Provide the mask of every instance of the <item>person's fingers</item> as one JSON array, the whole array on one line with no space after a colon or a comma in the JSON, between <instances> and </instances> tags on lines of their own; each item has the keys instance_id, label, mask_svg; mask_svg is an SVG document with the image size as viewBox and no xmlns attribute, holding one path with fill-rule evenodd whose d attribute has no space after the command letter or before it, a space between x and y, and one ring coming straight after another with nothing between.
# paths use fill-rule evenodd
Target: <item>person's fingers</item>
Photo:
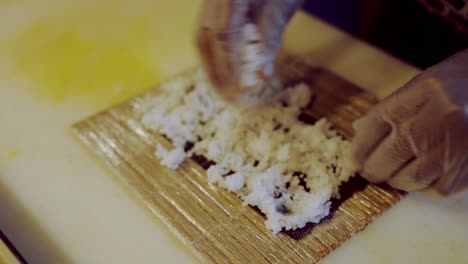
<instances>
[{"instance_id":1,"label":"person's fingers","mask_svg":"<svg viewBox=\"0 0 468 264\"><path fill-rule=\"evenodd\" d=\"M408 162L440 142L440 137L436 132L438 128L433 125L442 122L449 104L443 95L440 84L437 80L430 78L423 80L417 77L377 105L366 117L355 124L357 133L354 142L355 156L362 166L362 173L364 177L373 182L381 182L390 178L394 173ZM382 133L387 133L389 137L383 137Z\"/></svg>"},{"instance_id":2,"label":"person's fingers","mask_svg":"<svg viewBox=\"0 0 468 264\"><path fill-rule=\"evenodd\" d=\"M448 60L425 71L376 106L370 115L357 123L356 128L357 132L355 142L356 156L364 166L362 172L368 179L380 181L385 180L393 187L407 191L424 190L431 190L443 196L461 191L468 187L468 135L468 113L466 105L467 90L464 84L468 81L464 65L468 65L466 58L468 51ZM382 132L370 138L371 128L365 121L370 124L377 123L390 125L390 135L382 138Z\"/></svg>"},{"instance_id":3,"label":"person's fingers","mask_svg":"<svg viewBox=\"0 0 468 264\"><path fill-rule=\"evenodd\" d=\"M239 71L240 63L239 59L240 55L240 47L242 40L241 32L242 28L247 22L247 13L251 1L237 0L204 0L202 8L202 12L200 18L200 28L197 35L197 47L199 51L202 63L210 80L221 94L228 98L237 93L239 88L238 81L240 73Z\"/></svg>"},{"instance_id":4,"label":"person's fingers","mask_svg":"<svg viewBox=\"0 0 468 264\"><path fill-rule=\"evenodd\" d=\"M364 117L358 120L353 123L353 127L356 133L352 142L352 149L353 157L356 163L362 167L362 166L370 155L379 144L390 134L391 128L390 124L384 121L378 113L378 111L374 108Z\"/></svg>"},{"instance_id":5,"label":"person's fingers","mask_svg":"<svg viewBox=\"0 0 468 264\"><path fill-rule=\"evenodd\" d=\"M230 44L224 42L228 40L224 37L217 35L211 30L201 28L197 35L197 45L199 49L202 64L210 80L219 91L223 94L230 94L234 93L235 81L239 73L235 66L238 66L238 62L234 55L235 50L229 47L237 44L234 43Z\"/></svg>"},{"instance_id":6,"label":"person's fingers","mask_svg":"<svg viewBox=\"0 0 468 264\"><path fill-rule=\"evenodd\" d=\"M387 110L387 117L389 121L402 123L393 123L393 129L391 133L371 154L364 164L362 172L363 176L369 180L375 182L382 182L388 180L399 170L412 160L417 164L420 157L437 145L441 145L444 134L445 121L450 111L456 110L456 108L451 108L448 100L445 99L443 95L435 96L436 92L431 92L434 96L425 100L421 105L414 109L410 109L409 107L392 111ZM398 180L396 180L400 187L403 181ZM404 101L406 97L404 92L401 97ZM409 185L412 182L408 181Z\"/></svg>"},{"instance_id":7,"label":"person's fingers","mask_svg":"<svg viewBox=\"0 0 468 264\"><path fill-rule=\"evenodd\" d=\"M353 151L354 157L358 163L362 165L383 140L388 136L393 129L397 128L399 124L417 113L421 107L425 104L427 100L424 96L418 96L411 88L413 84L418 83L420 77L416 77L404 86L383 100L378 104L364 117L354 122L353 127L356 132L355 138L353 140Z\"/></svg>"},{"instance_id":8,"label":"person's fingers","mask_svg":"<svg viewBox=\"0 0 468 264\"><path fill-rule=\"evenodd\" d=\"M232 31L219 33L215 36L214 44L215 62L215 70L217 73L218 87L216 87L219 91L226 99L230 100L236 97L240 92L240 86L239 82L240 78L242 62L241 61L241 44L240 40L241 34L241 29L233 29Z\"/></svg>"},{"instance_id":9,"label":"person's fingers","mask_svg":"<svg viewBox=\"0 0 468 264\"><path fill-rule=\"evenodd\" d=\"M458 192L467 188L468 184L468 138L466 133L468 130L468 121L462 111L458 111L460 112L454 113L447 117L447 124L444 125L445 129L443 145L444 154L443 159L443 166L444 172L442 177L429 188L437 193L441 196L446 196Z\"/></svg>"},{"instance_id":10,"label":"person's fingers","mask_svg":"<svg viewBox=\"0 0 468 264\"><path fill-rule=\"evenodd\" d=\"M256 23L261 37L264 50L263 54L264 56L264 63L262 72L265 79L271 79L274 74L274 67L277 55L282 44L282 34L291 18L298 9L299 9L303 2L302 0L271 0L266 4L264 4L262 9L260 10L256 19Z\"/></svg>"},{"instance_id":11,"label":"person's fingers","mask_svg":"<svg viewBox=\"0 0 468 264\"><path fill-rule=\"evenodd\" d=\"M210 81L216 86L221 85L219 75L220 75L217 70L215 59L214 48L213 46L214 42L211 36L211 31L205 28L201 28L197 33L196 39L197 47L199 51L201 62Z\"/></svg>"},{"instance_id":12,"label":"person's fingers","mask_svg":"<svg viewBox=\"0 0 468 264\"><path fill-rule=\"evenodd\" d=\"M433 88L436 87L440 87L440 82L433 78L426 78L422 79L418 75L405 85L379 103L381 110L380 112L383 119L395 126L397 126L412 117L416 115L430 102L434 95Z\"/></svg>"},{"instance_id":13,"label":"person's fingers","mask_svg":"<svg viewBox=\"0 0 468 264\"><path fill-rule=\"evenodd\" d=\"M468 147L468 140L466 137L466 131L468 131L468 124L460 111L454 112L444 115L444 108L441 108L439 117L436 113L432 114L433 119L429 119L422 123L417 124L420 120L413 121L416 127L425 131L421 138L413 139L419 145L418 149L423 149L424 151L417 154L417 158L409 163L394 175L388 182L392 186L399 189L410 191L421 190L431 185L431 189L436 191L441 195L447 195L467 186L468 180L468 157L466 154ZM414 133L411 137L417 137Z\"/></svg>"},{"instance_id":14,"label":"person's fingers","mask_svg":"<svg viewBox=\"0 0 468 264\"><path fill-rule=\"evenodd\" d=\"M246 22L248 9L251 4L252 0L204 0L202 4L202 10L199 23L202 28L207 28L215 32L219 32L228 31L233 28L239 28L243 26Z\"/></svg>"},{"instance_id":15,"label":"person's fingers","mask_svg":"<svg viewBox=\"0 0 468 264\"><path fill-rule=\"evenodd\" d=\"M453 104L444 92L442 87L439 86L439 83L433 83L433 86L426 86L425 93L429 98L419 111L415 115L408 119L400 125L407 134L402 136L407 137L410 141L413 153L417 156L442 143L446 135L446 129L452 126L451 121L456 116L452 115L460 110L459 107Z\"/></svg>"},{"instance_id":16,"label":"person's fingers","mask_svg":"<svg viewBox=\"0 0 468 264\"><path fill-rule=\"evenodd\" d=\"M451 111L456 111L457 107L452 107L448 100L442 95L431 98L423 104L421 108L413 112L413 116L406 115L405 120L400 124L394 124L391 134L372 152L364 164L362 172L363 176L374 182L381 182L388 179L402 167L411 160L416 159L437 145L441 145L445 133L443 132L449 124L447 119ZM406 114L402 114L397 117L402 118Z\"/></svg>"},{"instance_id":17,"label":"person's fingers","mask_svg":"<svg viewBox=\"0 0 468 264\"><path fill-rule=\"evenodd\" d=\"M438 196L446 196L458 193L468 188L468 160L467 155L463 157L459 158L458 162L453 164L450 168L450 170L446 172L440 179L432 184L428 189L434 193Z\"/></svg>"},{"instance_id":18,"label":"person's fingers","mask_svg":"<svg viewBox=\"0 0 468 264\"><path fill-rule=\"evenodd\" d=\"M394 175L391 179L387 181L389 185L397 189L408 191L415 191L424 189L434 182L434 181L442 176L443 170L442 162L444 153L442 147L438 147L426 153L409 163Z\"/></svg>"},{"instance_id":19,"label":"person's fingers","mask_svg":"<svg viewBox=\"0 0 468 264\"><path fill-rule=\"evenodd\" d=\"M411 149L411 147L406 137L402 136L406 132L400 132L399 129L394 129L389 136L388 136L377 146L364 163L361 173L363 177L364 177L370 181L379 183L387 180L404 165L414 158L414 155Z\"/></svg>"}]
</instances>

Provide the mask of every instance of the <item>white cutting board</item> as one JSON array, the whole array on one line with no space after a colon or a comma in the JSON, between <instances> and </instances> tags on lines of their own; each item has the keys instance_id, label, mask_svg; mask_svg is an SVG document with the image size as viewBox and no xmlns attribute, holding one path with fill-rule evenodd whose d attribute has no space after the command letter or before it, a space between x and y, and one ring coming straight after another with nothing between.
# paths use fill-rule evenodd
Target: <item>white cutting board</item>
<instances>
[{"instance_id":1,"label":"white cutting board","mask_svg":"<svg viewBox=\"0 0 468 264\"><path fill-rule=\"evenodd\" d=\"M178 0L166 1L143 0L137 1L0 1L0 226L27 259L35 263L189 263L196 260L166 229L164 225L152 217L118 180L72 136L69 128L72 123L133 95L154 84L195 64L197 60L192 44L192 39L199 2ZM468 243L468 198L464 197L440 202L432 202L419 195L411 195L324 260L323 263L438 263L463 263L468 257L465 247ZM382 97L415 75L418 71L364 44L313 18L301 14L296 16L286 36L286 46L294 52L306 54L317 62L362 87L372 91Z\"/></svg>"}]
</instances>

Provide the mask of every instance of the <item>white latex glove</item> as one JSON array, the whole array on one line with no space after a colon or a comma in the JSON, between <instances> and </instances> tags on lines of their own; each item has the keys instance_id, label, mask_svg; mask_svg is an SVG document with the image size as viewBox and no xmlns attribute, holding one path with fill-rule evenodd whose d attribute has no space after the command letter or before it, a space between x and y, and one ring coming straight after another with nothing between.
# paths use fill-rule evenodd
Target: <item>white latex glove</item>
<instances>
[{"instance_id":1,"label":"white latex glove","mask_svg":"<svg viewBox=\"0 0 468 264\"><path fill-rule=\"evenodd\" d=\"M242 90L241 73L242 58L241 50L245 44L242 33L243 27L247 24L255 24L258 31L263 63L257 74L267 81L274 75L274 63L281 44L281 36L287 24L294 13L302 5L302 0L205 0L202 9L200 25L197 35L197 46L207 73L214 85L226 99L235 99Z\"/></svg>"},{"instance_id":2,"label":"white latex glove","mask_svg":"<svg viewBox=\"0 0 468 264\"><path fill-rule=\"evenodd\" d=\"M355 156L361 167L362 176L373 182L386 182L395 188L407 191L429 190L443 196L455 193L465 189L468 185L468 49L425 71L376 106L363 118L354 124L356 135L353 143Z\"/></svg>"}]
</instances>

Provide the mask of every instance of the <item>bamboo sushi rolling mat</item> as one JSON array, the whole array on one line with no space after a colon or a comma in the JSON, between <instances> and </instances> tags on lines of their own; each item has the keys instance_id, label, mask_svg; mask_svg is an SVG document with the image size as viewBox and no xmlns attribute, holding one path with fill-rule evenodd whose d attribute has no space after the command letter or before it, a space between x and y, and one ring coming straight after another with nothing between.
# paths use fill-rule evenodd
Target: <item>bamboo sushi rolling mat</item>
<instances>
[{"instance_id":1,"label":"bamboo sushi rolling mat","mask_svg":"<svg viewBox=\"0 0 468 264\"><path fill-rule=\"evenodd\" d=\"M173 233L189 247L202 261L212 263L314 263L321 259L357 232L365 228L371 221L398 202L404 195L396 190L371 184L365 184L362 188L343 190L349 194L337 207L329 217L316 225L309 225L298 234L293 232L274 235L264 226L264 217L252 207L242 207L242 202L236 195L208 183L205 170L194 161L185 162L176 172L162 166L153 153L158 142L167 145L167 140L144 127L140 121L142 114L139 107L159 94L157 87L142 95L74 124L73 129L83 143L100 157L130 188L141 200L153 214L163 221ZM305 81L315 93L310 105L303 113L310 120L326 117L343 136L349 139L353 136L352 122L367 112L377 101L375 97L326 70L292 57L285 56L280 60L279 73L286 85Z\"/></svg>"}]
</instances>

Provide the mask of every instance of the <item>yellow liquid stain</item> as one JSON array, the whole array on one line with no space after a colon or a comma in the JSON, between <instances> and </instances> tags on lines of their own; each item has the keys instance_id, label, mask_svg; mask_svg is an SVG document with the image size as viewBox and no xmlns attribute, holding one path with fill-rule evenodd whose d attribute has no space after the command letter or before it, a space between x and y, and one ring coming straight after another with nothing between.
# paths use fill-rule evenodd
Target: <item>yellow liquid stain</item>
<instances>
[{"instance_id":1,"label":"yellow liquid stain","mask_svg":"<svg viewBox=\"0 0 468 264\"><path fill-rule=\"evenodd\" d=\"M18 149L9 149L7 152L7 156L9 159L13 159L17 158L20 154L20 150Z\"/></svg>"},{"instance_id":2,"label":"yellow liquid stain","mask_svg":"<svg viewBox=\"0 0 468 264\"><path fill-rule=\"evenodd\" d=\"M92 100L106 100L114 101L131 96L141 89L146 88L158 79L158 74L144 58L144 50L137 53L138 47L133 43L117 45L113 43L93 42L82 38L74 31L55 32L44 25L40 25L30 29L22 34L18 40L19 43L32 43L42 37L54 40L46 44L32 47L24 45L15 46L18 71L25 74L30 78L37 82L39 95L50 97L55 102L60 102L70 97L91 95L98 95L103 97L87 97ZM112 98L102 98L108 96Z\"/></svg>"},{"instance_id":3,"label":"yellow liquid stain","mask_svg":"<svg viewBox=\"0 0 468 264\"><path fill-rule=\"evenodd\" d=\"M9 159L14 159L18 158L21 154L21 152L20 148L9 145L0 145L0 159L4 158Z\"/></svg>"},{"instance_id":4,"label":"yellow liquid stain","mask_svg":"<svg viewBox=\"0 0 468 264\"><path fill-rule=\"evenodd\" d=\"M21 154L21 150L19 148L9 147L5 147L4 145L3 150L5 154L6 158L10 159L14 159L18 158Z\"/></svg>"},{"instance_id":5,"label":"yellow liquid stain","mask_svg":"<svg viewBox=\"0 0 468 264\"><path fill-rule=\"evenodd\" d=\"M174 4L143 2L139 4L132 4L128 1L104 1L96 3L86 1L82 3L70 2L54 8L49 8L45 4L37 11L43 13L27 27L18 32L7 44L7 53L10 57L16 72L28 80L36 96L48 99L55 103L60 103L79 99L89 103L107 106L131 97L156 84L168 77L166 66L181 60L181 71L186 60L193 61L192 38L192 30L194 23L194 9L185 10L185 18L178 19L178 6L184 6L183 2L177 0Z\"/></svg>"}]
</instances>

